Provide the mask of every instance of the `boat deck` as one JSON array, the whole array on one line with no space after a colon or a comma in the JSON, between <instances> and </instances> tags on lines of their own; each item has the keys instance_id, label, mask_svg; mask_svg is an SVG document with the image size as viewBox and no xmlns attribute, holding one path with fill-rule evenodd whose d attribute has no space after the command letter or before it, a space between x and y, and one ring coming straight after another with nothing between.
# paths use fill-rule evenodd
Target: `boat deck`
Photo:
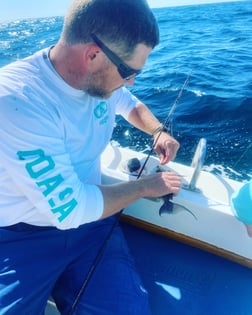
<instances>
[{"instance_id":1,"label":"boat deck","mask_svg":"<svg viewBox=\"0 0 252 315\"><path fill-rule=\"evenodd\" d=\"M214 255L156 234L151 233L128 225L123 225L128 242L136 261L137 267L142 277L144 283L149 293L151 308L154 315L165 315L169 314L178 315L210 315L214 314L219 315L252 315L252 307L251 291L252 283L252 270L248 268Z\"/></svg>"},{"instance_id":2,"label":"boat deck","mask_svg":"<svg viewBox=\"0 0 252 315\"><path fill-rule=\"evenodd\" d=\"M139 229L131 225L122 222L122 226L130 248L145 286L149 293L150 302L153 315L165 315L169 314L178 315L210 315L214 314L219 315L252 315L252 307L251 291L252 283L252 270L248 268L214 255L181 243L153 233ZM47 310L46 315L54 315L59 314L51 307Z\"/></svg>"}]
</instances>

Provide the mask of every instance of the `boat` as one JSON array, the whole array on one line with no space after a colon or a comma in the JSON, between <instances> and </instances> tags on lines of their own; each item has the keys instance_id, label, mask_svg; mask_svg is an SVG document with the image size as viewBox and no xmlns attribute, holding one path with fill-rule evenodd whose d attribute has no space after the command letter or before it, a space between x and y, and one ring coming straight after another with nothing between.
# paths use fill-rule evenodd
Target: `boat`
<instances>
[{"instance_id":1,"label":"boat","mask_svg":"<svg viewBox=\"0 0 252 315\"><path fill-rule=\"evenodd\" d=\"M153 315L181 314L186 315L227 315L252 314L252 302L249 294L252 281L252 238L248 235L245 227L242 222L238 221L231 208L230 201L231 195L241 187L244 183L217 175L204 170L204 163L207 146L206 141L203 137L199 142L190 166L170 161L167 165L161 167L156 156L135 151L129 148L124 148L114 141L109 144L102 155L101 161L102 169L102 183L106 185L126 181L137 180L140 171L143 176L159 171L172 171L178 173L182 178L182 187L179 194L169 199L168 210L165 206L164 198L142 198L131 204L123 210L120 216L120 222L139 271L145 285L149 293L151 307ZM47 305L46 315L54 315L59 314L52 300ZM132 161L139 166L138 170L130 167Z\"/></svg>"},{"instance_id":2,"label":"boat","mask_svg":"<svg viewBox=\"0 0 252 315\"><path fill-rule=\"evenodd\" d=\"M182 188L178 195L173 197L173 210L161 213L160 209L163 203L163 198L143 198L133 203L123 210L122 219L138 226L167 236L224 257L246 266L252 267L252 240L248 235L242 223L236 219L232 210L230 202L232 194L240 188L244 183L240 182L202 170L206 153L206 141L203 137L199 142L190 166L185 165L174 162L169 162L166 166L162 166L161 170L177 172L182 178ZM125 167L130 160L137 158L143 165L147 157L146 154L116 145L109 145L103 154L102 159L102 164L103 184L109 184L122 181L136 180L136 174L129 171ZM142 176L152 173L160 167L158 158L151 155L142 174Z\"/></svg>"}]
</instances>

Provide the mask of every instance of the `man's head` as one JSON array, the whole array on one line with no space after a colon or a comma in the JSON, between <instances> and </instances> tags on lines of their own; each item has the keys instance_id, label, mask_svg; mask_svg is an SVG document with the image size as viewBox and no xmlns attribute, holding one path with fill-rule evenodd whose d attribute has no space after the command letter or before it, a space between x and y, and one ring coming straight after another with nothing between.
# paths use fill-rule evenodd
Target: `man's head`
<instances>
[{"instance_id":1,"label":"man's head","mask_svg":"<svg viewBox=\"0 0 252 315\"><path fill-rule=\"evenodd\" d=\"M71 5L65 18L62 37L65 43L70 44L81 44L93 41L92 33L94 34L102 41L114 48L114 52L118 54L124 61L130 58L137 44L143 44L149 47L153 48L159 43L159 32L157 23L153 14L145 0L74 0Z\"/></svg>"},{"instance_id":2,"label":"man's head","mask_svg":"<svg viewBox=\"0 0 252 315\"><path fill-rule=\"evenodd\" d=\"M150 52L159 43L159 32L156 20L145 0L74 0L68 11L64 21L63 29L60 41L51 57L54 65L59 74L71 85L76 88L81 89L93 96L104 98L109 97L113 91L126 83L133 84L134 77L141 71Z\"/></svg>"}]
</instances>

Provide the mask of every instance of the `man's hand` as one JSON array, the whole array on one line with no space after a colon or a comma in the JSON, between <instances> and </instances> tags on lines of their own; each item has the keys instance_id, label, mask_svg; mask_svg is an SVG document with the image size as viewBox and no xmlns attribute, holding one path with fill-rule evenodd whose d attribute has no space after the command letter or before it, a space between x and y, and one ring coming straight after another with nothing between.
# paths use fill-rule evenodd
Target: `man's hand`
<instances>
[{"instance_id":1,"label":"man's hand","mask_svg":"<svg viewBox=\"0 0 252 315\"><path fill-rule=\"evenodd\" d=\"M178 150L180 145L179 144L174 138L167 133L165 132L161 132L160 137L158 133L154 136L154 140L155 142L158 136L158 138L157 142L154 148L154 149L158 156L160 160L160 164L163 165L174 159Z\"/></svg>"}]
</instances>

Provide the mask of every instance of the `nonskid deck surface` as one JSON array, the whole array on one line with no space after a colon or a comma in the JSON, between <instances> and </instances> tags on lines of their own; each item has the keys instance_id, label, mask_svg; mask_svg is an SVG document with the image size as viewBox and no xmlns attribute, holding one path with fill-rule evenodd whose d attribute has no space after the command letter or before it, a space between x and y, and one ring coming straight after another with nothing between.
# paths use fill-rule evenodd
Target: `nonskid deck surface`
<instances>
[{"instance_id":1,"label":"nonskid deck surface","mask_svg":"<svg viewBox=\"0 0 252 315\"><path fill-rule=\"evenodd\" d=\"M170 314L175 315L252 315L252 310L251 288L252 282L252 270L217 256L153 233L139 229L133 226L123 223L121 223L126 238L144 284L149 293L150 303L153 315L166 315ZM58 313L52 307L48 307L46 315L57 315Z\"/></svg>"},{"instance_id":2,"label":"nonskid deck surface","mask_svg":"<svg viewBox=\"0 0 252 315\"><path fill-rule=\"evenodd\" d=\"M138 229L130 225L122 224L128 243L145 286L149 293L149 297L153 315L166 315L170 314L175 315L252 315L252 301L251 296L252 274L252 270L217 256L153 233ZM209 229L209 233L215 233Z\"/></svg>"}]
</instances>

